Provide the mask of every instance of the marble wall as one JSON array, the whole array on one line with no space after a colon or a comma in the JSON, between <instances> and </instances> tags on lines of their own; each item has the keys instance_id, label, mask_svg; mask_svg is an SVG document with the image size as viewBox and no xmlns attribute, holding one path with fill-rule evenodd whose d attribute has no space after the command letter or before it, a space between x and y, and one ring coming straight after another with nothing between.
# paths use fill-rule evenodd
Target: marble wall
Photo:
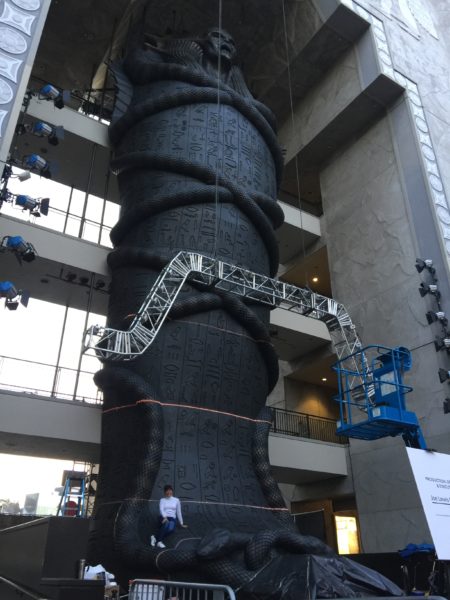
<instances>
[{"instance_id":1,"label":"marble wall","mask_svg":"<svg viewBox=\"0 0 450 600\"><path fill-rule=\"evenodd\" d=\"M427 278L415 270L416 257L432 258L437 269L444 310L450 315L449 259L450 255L450 171L446 168L450 155L450 91L448 68L450 45L446 32L450 23L450 2L442 0L311 0L325 24L344 36L348 35L350 20L359 17L367 26L353 43L296 103L293 117L279 130L289 160L316 139L314 158L319 168L323 208L322 228L329 258L333 297L346 306L364 344L403 345L412 350L413 368L406 382L414 387L407 404L418 416L429 447L441 452L450 452L450 418L443 414L442 403L449 385L440 383L437 375L438 367L450 369L450 358L446 352L436 353L433 339L441 333L440 327L428 325L424 313L437 307L432 297L420 297L417 287ZM351 469L353 480L334 479L285 491L293 501L335 497L351 493L354 485L360 521L363 552L395 551L410 542L418 543L431 540L402 439L387 438L373 442L351 441ZM331 121L339 123L338 147L328 148L325 134ZM357 110L371 112L366 120L355 112L354 119L360 119L361 127L356 131L347 113L352 105ZM289 386L285 385L284 405L288 408ZM379 112L369 107L372 101L383 107ZM292 132L292 118L297 126Z\"/></svg>"},{"instance_id":2,"label":"marble wall","mask_svg":"<svg viewBox=\"0 0 450 600\"><path fill-rule=\"evenodd\" d=\"M324 220L334 296L345 304L357 327L364 344L403 345L412 350L414 369L406 381L416 389L408 398L408 406L417 413L429 446L443 452L450 452L450 421L446 421L442 412L443 388L437 377L439 362L433 344L435 331L426 322L427 302L417 293L421 278L414 266L417 253L417 234L403 181L409 174L402 171L399 160L389 114L337 155L321 170L321 183L324 209ZM402 440L384 439L373 442L351 441L351 458L364 552L394 551L410 542L431 541Z\"/></svg>"}]
</instances>

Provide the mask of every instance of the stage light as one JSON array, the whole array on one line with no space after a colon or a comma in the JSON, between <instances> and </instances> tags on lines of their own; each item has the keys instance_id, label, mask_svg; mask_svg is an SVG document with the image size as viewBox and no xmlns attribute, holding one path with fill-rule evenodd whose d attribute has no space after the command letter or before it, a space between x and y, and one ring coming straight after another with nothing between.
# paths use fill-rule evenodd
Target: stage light
<instances>
[{"instance_id":1,"label":"stage light","mask_svg":"<svg viewBox=\"0 0 450 600\"><path fill-rule=\"evenodd\" d=\"M450 371L440 368L438 372L440 382L443 383L449 379L450 379Z\"/></svg>"},{"instance_id":2,"label":"stage light","mask_svg":"<svg viewBox=\"0 0 450 600\"><path fill-rule=\"evenodd\" d=\"M51 178L50 165L44 158L37 154L32 154L24 157L24 164L31 169L37 170L42 176L47 178Z\"/></svg>"},{"instance_id":3,"label":"stage light","mask_svg":"<svg viewBox=\"0 0 450 600\"><path fill-rule=\"evenodd\" d=\"M31 262L35 260L36 256L36 251L34 247L31 243L27 242L20 236L5 236L1 242L0 247L13 252L21 265L22 261Z\"/></svg>"},{"instance_id":4,"label":"stage light","mask_svg":"<svg viewBox=\"0 0 450 600\"><path fill-rule=\"evenodd\" d=\"M26 170L19 172L16 177L18 178L20 182L23 182L31 178L31 174L30 171Z\"/></svg>"},{"instance_id":5,"label":"stage light","mask_svg":"<svg viewBox=\"0 0 450 600\"><path fill-rule=\"evenodd\" d=\"M3 297L7 299L11 300L17 297L19 294L18 290L15 287L10 281L0 281L0 297Z\"/></svg>"},{"instance_id":6,"label":"stage light","mask_svg":"<svg viewBox=\"0 0 450 600\"><path fill-rule=\"evenodd\" d=\"M49 198L42 198L34 199L29 196L25 195L17 195L15 198L15 204L22 207L24 211L25 210L29 210L32 216L39 217L41 214L47 217L49 208Z\"/></svg>"},{"instance_id":7,"label":"stage light","mask_svg":"<svg viewBox=\"0 0 450 600\"><path fill-rule=\"evenodd\" d=\"M17 124L15 129L15 133L19 136L26 134L29 130L28 126L27 125L23 123L18 123L20 124Z\"/></svg>"},{"instance_id":8,"label":"stage light","mask_svg":"<svg viewBox=\"0 0 450 600\"><path fill-rule=\"evenodd\" d=\"M445 328L448 324L448 320L445 316L445 312L441 311L436 312L430 311L429 310L426 314L427 321L430 325L435 322L437 321L441 322Z\"/></svg>"},{"instance_id":9,"label":"stage light","mask_svg":"<svg viewBox=\"0 0 450 600\"><path fill-rule=\"evenodd\" d=\"M89 278L84 276L82 277L80 277L79 280L80 284L86 286L89 284Z\"/></svg>"},{"instance_id":10,"label":"stage light","mask_svg":"<svg viewBox=\"0 0 450 600\"><path fill-rule=\"evenodd\" d=\"M428 294L432 294L433 295L438 299L440 298L440 293L438 289L437 285L433 284L428 285L422 282L420 285L419 290L420 295L423 297Z\"/></svg>"},{"instance_id":11,"label":"stage light","mask_svg":"<svg viewBox=\"0 0 450 600\"><path fill-rule=\"evenodd\" d=\"M450 338L448 337L438 337L437 335L435 342L434 341L435 348L437 352L440 351L444 349L449 350L450 348Z\"/></svg>"},{"instance_id":12,"label":"stage light","mask_svg":"<svg viewBox=\"0 0 450 600\"><path fill-rule=\"evenodd\" d=\"M419 273L420 273L426 268L430 273L434 275L435 274L435 270L433 267L433 262L431 259L427 259L423 260L418 258L415 265L418 272Z\"/></svg>"},{"instance_id":13,"label":"stage light","mask_svg":"<svg viewBox=\"0 0 450 600\"><path fill-rule=\"evenodd\" d=\"M77 276L76 273L70 272L66 275L66 280L71 283L73 283L75 280Z\"/></svg>"},{"instance_id":14,"label":"stage light","mask_svg":"<svg viewBox=\"0 0 450 600\"><path fill-rule=\"evenodd\" d=\"M63 127L54 127L44 122L35 122L32 128L32 133L39 137L43 137L47 138L48 143L55 146L58 145L60 139L63 139L64 135L64 131Z\"/></svg>"},{"instance_id":15,"label":"stage light","mask_svg":"<svg viewBox=\"0 0 450 600\"><path fill-rule=\"evenodd\" d=\"M104 281L102 280L98 280L95 285L95 289L98 290L102 290L105 286L106 285Z\"/></svg>"},{"instance_id":16,"label":"stage light","mask_svg":"<svg viewBox=\"0 0 450 600\"><path fill-rule=\"evenodd\" d=\"M46 84L40 91L41 96L48 100L52 100L56 108L61 109L64 107L64 94L59 90L55 87L50 84Z\"/></svg>"},{"instance_id":17,"label":"stage light","mask_svg":"<svg viewBox=\"0 0 450 600\"><path fill-rule=\"evenodd\" d=\"M5 307L11 310L17 310L19 303L23 304L25 307L28 305L29 297L29 293L17 289L10 281L0 281L0 298L5 298Z\"/></svg>"},{"instance_id":18,"label":"stage light","mask_svg":"<svg viewBox=\"0 0 450 600\"><path fill-rule=\"evenodd\" d=\"M445 399L443 403L443 408L444 414L446 414L450 413L450 398L445 398Z\"/></svg>"}]
</instances>

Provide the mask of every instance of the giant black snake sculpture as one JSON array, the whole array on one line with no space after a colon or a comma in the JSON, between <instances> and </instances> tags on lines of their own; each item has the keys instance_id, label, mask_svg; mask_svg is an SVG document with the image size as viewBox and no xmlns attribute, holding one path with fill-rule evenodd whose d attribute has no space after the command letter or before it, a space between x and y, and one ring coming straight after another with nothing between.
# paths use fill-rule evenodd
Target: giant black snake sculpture
<instances>
[{"instance_id":1,"label":"giant black snake sculpture","mask_svg":"<svg viewBox=\"0 0 450 600\"><path fill-rule=\"evenodd\" d=\"M269 309L193 283L184 287L153 344L140 358L118 366L107 361L95 380L104 393L101 468L90 546L90 560L101 562L125 581L132 576L169 576L173 579L206 580L229 584L246 597L300 597L307 569L304 557L311 554L336 562L332 551L320 541L297 533L270 471L267 446L271 415L264 401L278 378L278 364L268 333ZM276 202L283 164L271 111L251 97L235 60L234 41L223 31L211 30L204 40L163 40L142 37L129 50L124 60L112 67L119 87L110 135L115 153L112 167L118 176L122 206L121 216L111 235L115 250L108 256L113 278L107 326L125 330L163 267L181 250L194 251L273 277L278 268L278 252L274 229L282 224L283 214ZM158 502L164 485L173 483L189 528L174 532L165 551L150 547L148 539L157 526ZM343 584L349 564L340 561L341 577L334 583L348 596L361 584ZM390 586L379 583L385 594Z\"/></svg>"}]
</instances>

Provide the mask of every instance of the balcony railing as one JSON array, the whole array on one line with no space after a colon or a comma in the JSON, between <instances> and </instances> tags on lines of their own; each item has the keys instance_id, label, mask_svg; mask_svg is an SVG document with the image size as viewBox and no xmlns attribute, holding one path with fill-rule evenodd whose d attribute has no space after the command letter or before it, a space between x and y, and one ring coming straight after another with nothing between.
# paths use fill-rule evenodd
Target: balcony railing
<instances>
[{"instance_id":1,"label":"balcony railing","mask_svg":"<svg viewBox=\"0 0 450 600\"><path fill-rule=\"evenodd\" d=\"M20 392L60 399L81 401L90 404L101 405L103 401L101 392L97 388L93 380L94 371L77 370L73 368L58 366L40 362L0 356L0 390ZM336 435L336 421L329 419L272 407L273 420L271 430L272 432L290 436L301 437L325 442L341 444L349 444L346 437Z\"/></svg>"},{"instance_id":2,"label":"balcony railing","mask_svg":"<svg viewBox=\"0 0 450 600\"><path fill-rule=\"evenodd\" d=\"M332 419L324 418L277 408L272 408L273 415L273 419L271 431L285 435L312 439L320 441L341 444L348 444L348 438L336 435L336 421Z\"/></svg>"},{"instance_id":3,"label":"balcony railing","mask_svg":"<svg viewBox=\"0 0 450 600\"><path fill-rule=\"evenodd\" d=\"M66 400L74 400L92 404L102 404L102 395L93 382L94 371L86 371L39 362L0 356L0 390L26 393Z\"/></svg>"}]
</instances>

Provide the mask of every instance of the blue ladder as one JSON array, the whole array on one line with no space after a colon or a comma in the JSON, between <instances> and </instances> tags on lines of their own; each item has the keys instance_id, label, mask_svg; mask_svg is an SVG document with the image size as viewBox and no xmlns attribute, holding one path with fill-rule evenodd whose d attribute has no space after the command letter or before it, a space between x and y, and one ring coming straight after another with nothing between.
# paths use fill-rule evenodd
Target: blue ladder
<instances>
[{"instance_id":1,"label":"blue ladder","mask_svg":"<svg viewBox=\"0 0 450 600\"><path fill-rule=\"evenodd\" d=\"M64 489L57 510L57 516L62 516L79 517L84 516L86 491L86 474L79 471L64 471L63 481Z\"/></svg>"}]
</instances>

